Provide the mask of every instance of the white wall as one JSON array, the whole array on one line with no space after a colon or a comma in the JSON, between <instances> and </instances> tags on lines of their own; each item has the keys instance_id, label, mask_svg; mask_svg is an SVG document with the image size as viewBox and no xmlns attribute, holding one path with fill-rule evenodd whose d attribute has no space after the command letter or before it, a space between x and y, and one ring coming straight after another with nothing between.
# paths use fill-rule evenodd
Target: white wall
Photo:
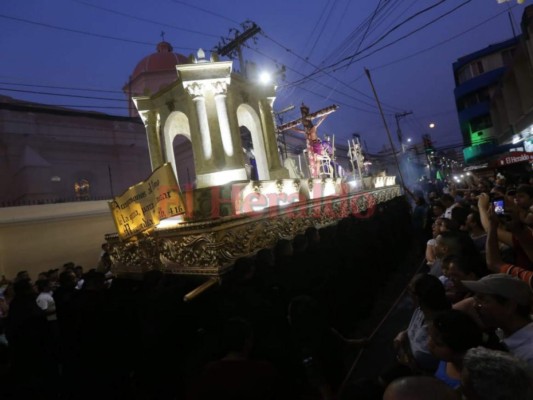
<instances>
[{"instance_id":1,"label":"white wall","mask_svg":"<svg viewBox=\"0 0 533 400\"><path fill-rule=\"evenodd\" d=\"M105 234L116 232L113 220L106 201L86 201L69 203L0 208L0 274L11 280L19 270L28 270L32 279L36 279L38 273L53 268L59 268L65 263L71 261L87 270L95 267L98 261L101 249L101 244L105 242Z\"/></svg>"}]
</instances>

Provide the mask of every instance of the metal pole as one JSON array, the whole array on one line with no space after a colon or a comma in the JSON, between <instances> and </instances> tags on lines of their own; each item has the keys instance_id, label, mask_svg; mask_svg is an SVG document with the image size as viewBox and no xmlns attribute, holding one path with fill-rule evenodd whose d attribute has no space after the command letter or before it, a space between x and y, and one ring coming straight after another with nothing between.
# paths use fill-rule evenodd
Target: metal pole
<instances>
[{"instance_id":1,"label":"metal pole","mask_svg":"<svg viewBox=\"0 0 533 400\"><path fill-rule=\"evenodd\" d=\"M356 153L356 159L357 167L361 185L361 189L362 188L364 187L363 182L361 168L362 168L361 164L362 154L362 150L360 142L359 137L356 137L358 149L359 151L360 152ZM358 155L361 154L361 157ZM355 144L354 147L355 149Z\"/></svg>"},{"instance_id":2,"label":"metal pole","mask_svg":"<svg viewBox=\"0 0 533 400\"><path fill-rule=\"evenodd\" d=\"M114 198L114 194L113 187L112 177L111 168L109 164L108 165L108 171L110 186L111 194L111 198Z\"/></svg>"},{"instance_id":3,"label":"metal pole","mask_svg":"<svg viewBox=\"0 0 533 400\"><path fill-rule=\"evenodd\" d=\"M405 187L405 184L396 153L394 147L390 132L383 112L382 107L380 102L376 91L371 77L370 72L366 67L365 72L369 81L381 115L391 147L394 157L395 162L397 167L402 187Z\"/></svg>"},{"instance_id":4,"label":"metal pole","mask_svg":"<svg viewBox=\"0 0 533 400\"><path fill-rule=\"evenodd\" d=\"M221 283L220 282L220 278L218 277L211 277L211 278L190 292L185 295L183 299L184 302L189 302L196 298L198 296L217 284Z\"/></svg>"}]
</instances>

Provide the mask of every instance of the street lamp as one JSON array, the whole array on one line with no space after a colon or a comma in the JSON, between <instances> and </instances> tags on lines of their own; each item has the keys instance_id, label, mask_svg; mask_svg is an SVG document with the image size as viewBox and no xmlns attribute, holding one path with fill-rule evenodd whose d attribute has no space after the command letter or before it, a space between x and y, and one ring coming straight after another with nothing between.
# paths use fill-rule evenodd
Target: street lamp
<instances>
[{"instance_id":1,"label":"street lamp","mask_svg":"<svg viewBox=\"0 0 533 400\"><path fill-rule=\"evenodd\" d=\"M262 84L268 84L271 82L272 78L271 74L265 71L266 72L262 72L259 76L259 79Z\"/></svg>"}]
</instances>

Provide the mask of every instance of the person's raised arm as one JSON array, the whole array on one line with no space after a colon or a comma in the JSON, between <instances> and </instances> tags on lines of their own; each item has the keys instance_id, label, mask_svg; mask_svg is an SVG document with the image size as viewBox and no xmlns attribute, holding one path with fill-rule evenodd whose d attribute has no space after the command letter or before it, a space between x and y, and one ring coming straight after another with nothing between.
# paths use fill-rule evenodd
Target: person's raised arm
<instances>
[{"instance_id":1,"label":"person's raised arm","mask_svg":"<svg viewBox=\"0 0 533 400\"><path fill-rule=\"evenodd\" d=\"M498 243L498 233L499 223L498 218L494 211L492 207L490 207L487 213L488 220L489 224L489 228L487 232L486 247L485 249L486 253L486 258L487 268L492 271L498 273L501 267L504 263L501 257L499 248Z\"/></svg>"},{"instance_id":2,"label":"person's raised arm","mask_svg":"<svg viewBox=\"0 0 533 400\"><path fill-rule=\"evenodd\" d=\"M528 270L528 269L503 262L500 255L498 245L498 220L492 208L489 212L490 226L487 236L486 249L486 261L488 269L496 273L505 273L516 277L524 281L533 288L533 271Z\"/></svg>"},{"instance_id":3,"label":"person's raised arm","mask_svg":"<svg viewBox=\"0 0 533 400\"><path fill-rule=\"evenodd\" d=\"M318 128L324 121L326 119L327 115L323 115L325 116L320 117L319 121L315 124L315 127Z\"/></svg>"},{"instance_id":4,"label":"person's raised arm","mask_svg":"<svg viewBox=\"0 0 533 400\"><path fill-rule=\"evenodd\" d=\"M526 212L522 215L518 205L513 203L510 210L511 220L510 229L511 227L511 232L522 248L527 257L528 257L529 261L533 262L533 232L528 228L524 222L528 216Z\"/></svg>"},{"instance_id":5,"label":"person's raised arm","mask_svg":"<svg viewBox=\"0 0 533 400\"><path fill-rule=\"evenodd\" d=\"M486 232L488 232L490 226L489 215L488 213L490 205L490 196L486 193L481 193L478 197L478 210L480 215L480 219L483 227ZM509 246L513 246L512 234L504 229L498 226L497 235L499 241Z\"/></svg>"}]
</instances>

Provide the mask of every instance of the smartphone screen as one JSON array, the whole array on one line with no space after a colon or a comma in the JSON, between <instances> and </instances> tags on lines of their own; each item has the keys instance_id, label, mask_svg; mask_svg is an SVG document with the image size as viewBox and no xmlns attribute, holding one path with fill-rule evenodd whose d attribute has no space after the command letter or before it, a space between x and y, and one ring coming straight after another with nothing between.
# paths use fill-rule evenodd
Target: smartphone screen
<instances>
[{"instance_id":1,"label":"smartphone screen","mask_svg":"<svg viewBox=\"0 0 533 400\"><path fill-rule=\"evenodd\" d=\"M503 214L504 214L504 201L503 199L493 200L494 209L495 213L500 215Z\"/></svg>"}]
</instances>

